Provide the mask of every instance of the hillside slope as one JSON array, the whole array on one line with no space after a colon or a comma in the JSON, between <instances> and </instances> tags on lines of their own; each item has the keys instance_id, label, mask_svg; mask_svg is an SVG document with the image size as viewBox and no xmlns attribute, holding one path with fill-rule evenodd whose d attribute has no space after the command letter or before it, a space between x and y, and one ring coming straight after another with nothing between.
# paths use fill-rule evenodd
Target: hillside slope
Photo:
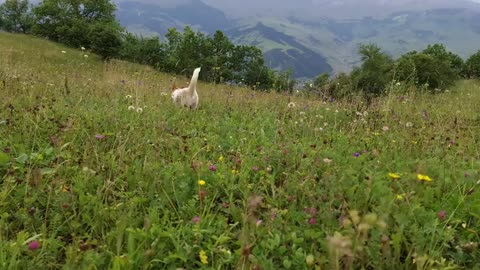
<instances>
[{"instance_id":1,"label":"hillside slope","mask_svg":"<svg viewBox=\"0 0 480 270\"><path fill-rule=\"evenodd\" d=\"M223 85L199 84L200 108L194 111L174 106L170 96L171 75L159 73L149 67L118 61L102 62L97 56L33 37L0 33L0 264L2 269L294 269L322 268L405 269L423 268L425 263L439 269L476 269L480 255L478 246L480 189L480 115L480 82L463 81L446 93L434 95L418 93L408 89L374 100L369 108L362 102L331 101L327 103L310 96L259 92ZM342 252L349 261L332 256L332 252Z\"/></svg>"}]
</instances>

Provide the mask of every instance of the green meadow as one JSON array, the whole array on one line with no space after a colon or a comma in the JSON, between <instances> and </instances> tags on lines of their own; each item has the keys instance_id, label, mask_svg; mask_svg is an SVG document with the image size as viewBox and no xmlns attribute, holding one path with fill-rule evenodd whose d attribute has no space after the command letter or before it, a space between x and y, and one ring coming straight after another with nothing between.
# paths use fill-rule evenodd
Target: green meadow
<instances>
[{"instance_id":1,"label":"green meadow","mask_svg":"<svg viewBox=\"0 0 480 270\"><path fill-rule=\"evenodd\" d=\"M460 81L445 93L424 93L393 83L386 94L367 105L360 99L323 101L302 92L290 94L257 91L218 84L199 83L200 108L196 111L175 107L170 98L173 75L160 73L148 67L115 60L105 62L87 51L77 50L29 36L0 33L0 269L401 269L480 269L480 82L471 80ZM190 78L177 76L177 85L186 85Z\"/></svg>"}]
</instances>

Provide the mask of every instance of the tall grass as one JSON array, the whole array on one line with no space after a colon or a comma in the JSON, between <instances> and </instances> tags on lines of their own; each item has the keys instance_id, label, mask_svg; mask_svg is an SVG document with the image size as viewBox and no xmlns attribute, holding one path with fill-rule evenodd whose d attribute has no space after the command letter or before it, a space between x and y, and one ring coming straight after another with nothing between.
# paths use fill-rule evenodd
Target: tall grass
<instances>
[{"instance_id":1,"label":"tall grass","mask_svg":"<svg viewBox=\"0 0 480 270\"><path fill-rule=\"evenodd\" d=\"M333 101L327 102L301 96L259 92L221 85L199 84L200 110L191 111L175 107L170 99L170 75L159 73L147 67L118 61L103 63L94 55L30 37L0 33L0 269L372 269L479 269L480 157L479 145L480 129L480 83L464 80L444 94L391 94L375 101L368 107L360 100L352 102Z\"/></svg>"}]
</instances>

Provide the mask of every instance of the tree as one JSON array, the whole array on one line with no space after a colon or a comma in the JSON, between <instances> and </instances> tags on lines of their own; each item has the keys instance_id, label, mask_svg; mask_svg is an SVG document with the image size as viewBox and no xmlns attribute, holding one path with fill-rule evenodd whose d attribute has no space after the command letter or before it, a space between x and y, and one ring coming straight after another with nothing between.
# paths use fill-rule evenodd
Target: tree
<instances>
[{"instance_id":1,"label":"tree","mask_svg":"<svg viewBox=\"0 0 480 270\"><path fill-rule=\"evenodd\" d=\"M389 82L391 82L392 78L393 61L387 54L383 53L379 47L370 43L369 45L361 45L359 51L363 62L360 68L354 69L351 75L354 84L357 90L363 91L366 96L371 97L380 95L386 88Z\"/></svg>"},{"instance_id":2,"label":"tree","mask_svg":"<svg viewBox=\"0 0 480 270\"><path fill-rule=\"evenodd\" d=\"M462 58L456 54L455 54L446 50L448 49L442 44L434 44L432 45L428 45L428 46L423 52L423 53L431 56L442 62L448 62L450 67L454 73L457 77L460 77L463 69L464 69L464 62Z\"/></svg>"},{"instance_id":3,"label":"tree","mask_svg":"<svg viewBox=\"0 0 480 270\"><path fill-rule=\"evenodd\" d=\"M407 83L413 83L420 87L426 87L430 89L445 88L454 83L456 79L458 79L461 71L457 56L446 51L444 45L435 45L427 47L427 49L420 53L414 51L403 55L396 62L396 78ZM463 66L463 61L460 57L462 68Z\"/></svg>"},{"instance_id":4,"label":"tree","mask_svg":"<svg viewBox=\"0 0 480 270\"><path fill-rule=\"evenodd\" d=\"M28 0L6 0L0 7L0 15L1 27L5 30L10 32L23 33L28 33L32 26L33 22L33 18L30 12L29 4Z\"/></svg>"},{"instance_id":5,"label":"tree","mask_svg":"<svg viewBox=\"0 0 480 270\"><path fill-rule=\"evenodd\" d=\"M109 0L43 0L38 6L33 9L36 19L35 25L32 29L35 34L75 47L88 47L95 46L97 52L105 53L107 50L99 50L100 42L110 46L119 45L117 38L122 30L114 15L115 5ZM105 38L100 38L101 32L116 40L107 42ZM113 47L109 47L108 54L112 53ZM105 58L110 56L103 55Z\"/></svg>"},{"instance_id":6,"label":"tree","mask_svg":"<svg viewBox=\"0 0 480 270\"><path fill-rule=\"evenodd\" d=\"M468 78L480 78L480 49L478 52L470 56L467 60L465 64L465 73Z\"/></svg>"}]
</instances>

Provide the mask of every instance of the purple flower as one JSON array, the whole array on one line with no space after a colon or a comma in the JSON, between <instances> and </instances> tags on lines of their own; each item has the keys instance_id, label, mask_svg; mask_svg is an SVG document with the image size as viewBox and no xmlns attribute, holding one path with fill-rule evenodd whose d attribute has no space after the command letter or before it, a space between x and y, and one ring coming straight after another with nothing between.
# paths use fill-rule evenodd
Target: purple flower
<instances>
[{"instance_id":1,"label":"purple flower","mask_svg":"<svg viewBox=\"0 0 480 270\"><path fill-rule=\"evenodd\" d=\"M316 216L317 212L318 211L314 208L304 208L304 211L313 217Z\"/></svg>"},{"instance_id":2,"label":"purple flower","mask_svg":"<svg viewBox=\"0 0 480 270\"><path fill-rule=\"evenodd\" d=\"M37 250L40 246L40 244L36 241L35 240L33 241L28 244L28 249L32 251Z\"/></svg>"},{"instance_id":3,"label":"purple flower","mask_svg":"<svg viewBox=\"0 0 480 270\"><path fill-rule=\"evenodd\" d=\"M98 140L102 140L106 138L106 136L104 135L99 134L95 135L95 138Z\"/></svg>"},{"instance_id":4,"label":"purple flower","mask_svg":"<svg viewBox=\"0 0 480 270\"><path fill-rule=\"evenodd\" d=\"M360 153L356 152L354 154L355 157L359 157L360 155Z\"/></svg>"},{"instance_id":5,"label":"purple flower","mask_svg":"<svg viewBox=\"0 0 480 270\"><path fill-rule=\"evenodd\" d=\"M259 170L260 169L256 166L253 166L252 169L254 172L258 172Z\"/></svg>"},{"instance_id":6,"label":"purple flower","mask_svg":"<svg viewBox=\"0 0 480 270\"><path fill-rule=\"evenodd\" d=\"M209 166L209 170L212 171L216 171L216 169L217 169L215 165L213 165L213 164Z\"/></svg>"},{"instance_id":7,"label":"purple flower","mask_svg":"<svg viewBox=\"0 0 480 270\"><path fill-rule=\"evenodd\" d=\"M308 220L308 223L311 225L315 225L316 223L316 218L312 217Z\"/></svg>"},{"instance_id":8,"label":"purple flower","mask_svg":"<svg viewBox=\"0 0 480 270\"><path fill-rule=\"evenodd\" d=\"M437 213L437 217L441 220L445 219L446 215L446 211L445 210L441 210Z\"/></svg>"},{"instance_id":9,"label":"purple flower","mask_svg":"<svg viewBox=\"0 0 480 270\"><path fill-rule=\"evenodd\" d=\"M200 217L196 216L194 217L193 217L192 221L196 224L198 224L200 221Z\"/></svg>"},{"instance_id":10,"label":"purple flower","mask_svg":"<svg viewBox=\"0 0 480 270\"><path fill-rule=\"evenodd\" d=\"M428 119L428 112L424 110L423 113L423 117L426 119Z\"/></svg>"}]
</instances>

